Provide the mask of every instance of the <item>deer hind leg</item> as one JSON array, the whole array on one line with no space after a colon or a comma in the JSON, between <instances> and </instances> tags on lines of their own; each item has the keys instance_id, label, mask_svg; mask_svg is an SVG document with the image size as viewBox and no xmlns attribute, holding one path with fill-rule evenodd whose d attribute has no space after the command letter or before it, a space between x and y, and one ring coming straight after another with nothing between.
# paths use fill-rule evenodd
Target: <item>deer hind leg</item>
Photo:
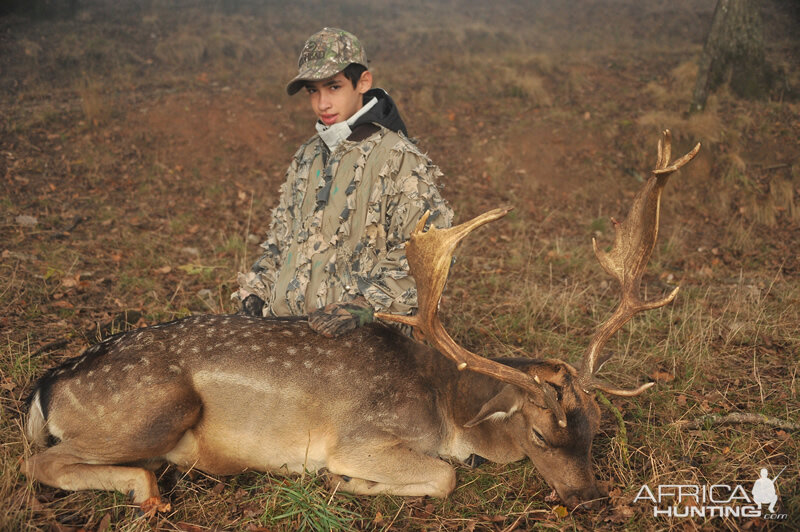
<instances>
[{"instance_id":1,"label":"deer hind leg","mask_svg":"<svg viewBox=\"0 0 800 532\"><path fill-rule=\"evenodd\" d=\"M363 495L389 494L403 496L426 496L445 498L454 490L456 482L455 472L451 466L442 460L414 450L403 444L397 444L387 448L365 448L355 451L351 448L347 453L333 454L329 459L328 468L330 472L327 479L330 487L346 492Z\"/></svg>"},{"instance_id":2,"label":"deer hind leg","mask_svg":"<svg viewBox=\"0 0 800 532\"><path fill-rule=\"evenodd\" d=\"M134 502L140 504L159 496L157 484L153 472L139 467L96 464L87 463L67 444L58 444L27 459L23 465L23 472L30 478L52 487L68 490L82 490L93 489L118 491L132 496Z\"/></svg>"}]
</instances>

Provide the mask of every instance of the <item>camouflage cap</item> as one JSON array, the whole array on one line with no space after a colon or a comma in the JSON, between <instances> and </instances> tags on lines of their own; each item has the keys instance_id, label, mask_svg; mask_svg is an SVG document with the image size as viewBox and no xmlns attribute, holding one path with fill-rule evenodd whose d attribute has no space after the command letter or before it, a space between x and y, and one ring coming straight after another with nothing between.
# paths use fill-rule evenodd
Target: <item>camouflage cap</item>
<instances>
[{"instance_id":1,"label":"camouflage cap","mask_svg":"<svg viewBox=\"0 0 800 532\"><path fill-rule=\"evenodd\" d=\"M367 67L367 59L365 51L357 37L346 31L340 29L327 27L308 38L302 50L298 62L299 73L287 86L288 95L292 95L302 89L305 81L325 79L335 75L352 63L356 63Z\"/></svg>"}]
</instances>

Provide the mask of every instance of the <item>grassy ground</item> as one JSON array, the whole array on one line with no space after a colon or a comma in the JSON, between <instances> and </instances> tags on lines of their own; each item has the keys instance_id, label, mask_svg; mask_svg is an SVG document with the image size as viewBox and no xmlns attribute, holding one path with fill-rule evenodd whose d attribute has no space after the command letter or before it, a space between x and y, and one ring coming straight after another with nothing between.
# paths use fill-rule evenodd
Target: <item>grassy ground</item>
<instances>
[{"instance_id":1,"label":"grassy ground","mask_svg":"<svg viewBox=\"0 0 800 532\"><path fill-rule=\"evenodd\" d=\"M709 26L714 2L695 0L666 4L648 1L573 2L565 13L556 2L340 2L148 1L122 3L85 1L74 20L0 18L0 315L0 462L2 466L0 529L205 530L388 529L775 529L800 525L800 452L795 433L763 423L687 426L708 414L754 413L797 424L800 333L800 206L798 41L789 39L797 15L767 2L768 57L786 76L769 101L745 102L719 90L703 115L686 116L704 34ZM660 128L672 128L679 153L702 141L701 156L672 179L665 192L661 237L644 284L650 296L683 286L676 303L638 317L610 342L616 355L602 376L621 386L655 380L658 386L637 399L610 400L593 450L597 475L610 489L609 501L599 511L566 513L529 463L458 470L458 488L448 500L332 495L312 476L290 479L257 473L221 478L167 469L159 482L174 511L146 522L119 493L69 493L30 483L19 473L18 460L29 452L20 430L24 396L43 370L83 350L101 334L194 313L233 311L227 297L257 254L290 154L313 130L306 98L287 98L283 88L304 38L324 25L346 27L364 39L378 84L391 92L420 145L445 172L444 191L461 221L497 205L513 204L514 213L464 244L442 305L446 325L460 343L484 355L552 356L576 362L594 329L611 312L618 296L591 255L591 237L608 246L613 238L609 217L623 218L633 194L653 166ZM763 466L775 475L787 465L777 484L786 520L653 518L651 505L633 500L643 484L741 484L749 490Z\"/></svg>"}]
</instances>

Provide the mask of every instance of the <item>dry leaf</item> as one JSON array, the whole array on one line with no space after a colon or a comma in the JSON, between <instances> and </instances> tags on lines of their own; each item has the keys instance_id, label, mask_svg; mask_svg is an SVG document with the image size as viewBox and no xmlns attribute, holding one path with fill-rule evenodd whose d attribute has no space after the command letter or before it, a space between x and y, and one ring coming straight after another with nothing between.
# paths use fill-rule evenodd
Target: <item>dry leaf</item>
<instances>
[{"instance_id":1,"label":"dry leaf","mask_svg":"<svg viewBox=\"0 0 800 532\"><path fill-rule=\"evenodd\" d=\"M559 506L556 506L552 509L554 514L559 518L563 519L564 518L568 515L568 511L566 507L562 505L557 505Z\"/></svg>"},{"instance_id":2,"label":"dry leaf","mask_svg":"<svg viewBox=\"0 0 800 532\"><path fill-rule=\"evenodd\" d=\"M205 532L207 529L203 527L189 523L183 522L179 522L174 525L178 529L185 532Z\"/></svg>"},{"instance_id":3,"label":"dry leaf","mask_svg":"<svg viewBox=\"0 0 800 532\"><path fill-rule=\"evenodd\" d=\"M659 382L663 382L667 383L673 381L675 378L675 376L668 372L659 370L655 370L650 376L654 381Z\"/></svg>"},{"instance_id":4,"label":"dry leaf","mask_svg":"<svg viewBox=\"0 0 800 532\"><path fill-rule=\"evenodd\" d=\"M110 529L111 521L111 513L106 513L102 518L99 523L96 529L96 532L105 532Z\"/></svg>"}]
</instances>

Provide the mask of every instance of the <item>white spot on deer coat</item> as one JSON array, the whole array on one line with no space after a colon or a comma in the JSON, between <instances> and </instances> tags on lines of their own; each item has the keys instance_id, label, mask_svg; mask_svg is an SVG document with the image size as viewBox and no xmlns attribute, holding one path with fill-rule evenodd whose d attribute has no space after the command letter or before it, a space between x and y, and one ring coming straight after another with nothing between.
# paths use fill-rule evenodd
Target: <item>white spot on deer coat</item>
<instances>
[{"instance_id":1,"label":"white spot on deer coat","mask_svg":"<svg viewBox=\"0 0 800 532\"><path fill-rule=\"evenodd\" d=\"M211 384L223 385L227 388L234 386L241 386L265 393L275 393L277 390L268 382L263 379L251 377L237 373L232 373L216 370L218 371L198 371L193 375L193 379L195 386L200 387ZM281 388L281 393L286 394L290 392L290 388Z\"/></svg>"}]
</instances>

